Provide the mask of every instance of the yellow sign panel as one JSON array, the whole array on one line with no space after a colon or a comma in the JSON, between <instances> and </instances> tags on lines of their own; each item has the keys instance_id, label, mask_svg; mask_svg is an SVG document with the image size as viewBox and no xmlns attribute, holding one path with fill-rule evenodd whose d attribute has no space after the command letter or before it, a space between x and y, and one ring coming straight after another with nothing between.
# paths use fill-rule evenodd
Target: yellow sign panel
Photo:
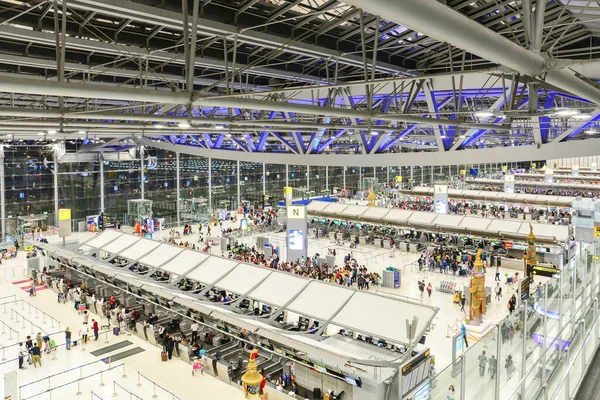
<instances>
[{"instance_id":1,"label":"yellow sign panel","mask_svg":"<svg viewBox=\"0 0 600 400\"><path fill-rule=\"evenodd\" d=\"M595 226L594 229L594 237L597 238L600 236L600 226Z\"/></svg>"},{"instance_id":2,"label":"yellow sign panel","mask_svg":"<svg viewBox=\"0 0 600 400\"><path fill-rule=\"evenodd\" d=\"M70 220L71 218L71 209L61 209L60 208L58 218L59 216L59 221Z\"/></svg>"},{"instance_id":3,"label":"yellow sign panel","mask_svg":"<svg viewBox=\"0 0 600 400\"><path fill-rule=\"evenodd\" d=\"M305 219L305 207L303 206L289 206L291 207L287 207L287 215L288 219Z\"/></svg>"},{"instance_id":4,"label":"yellow sign panel","mask_svg":"<svg viewBox=\"0 0 600 400\"><path fill-rule=\"evenodd\" d=\"M285 187L283 188L284 194L285 195L292 195L293 189L292 187Z\"/></svg>"},{"instance_id":5,"label":"yellow sign panel","mask_svg":"<svg viewBox=\"0 0 600 400\"><path fill-rule=\"evenodd\" d=\"M462 169L464 170L460 170L460 175L466 175L466 170Z\"/></svg>"},{"instance_id":6,"label":"yellow sign panel","mask_svg":"<svg viewBox=\"0 0 600 400\"><path fill-rule=\"evenodd\" d=\"M395 181L399 183L403 182L402 181L402 176L395 176Z\"/></svg>"},{"instance_id":7,"label":"yellow sign panel","mask_svg":"<svg viewBox=\"0 0 600 400\"><path fill-rule=\"evenodd\" d=\"M502 167L502 171L505 172L507 171L507 166L505 165L503 166Z\"/></svg>"}]
</instances>

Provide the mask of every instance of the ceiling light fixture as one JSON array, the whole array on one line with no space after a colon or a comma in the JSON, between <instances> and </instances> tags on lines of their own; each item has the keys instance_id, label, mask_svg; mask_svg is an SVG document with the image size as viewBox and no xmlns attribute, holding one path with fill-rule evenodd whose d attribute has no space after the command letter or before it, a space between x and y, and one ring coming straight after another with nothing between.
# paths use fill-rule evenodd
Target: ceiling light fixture
<instances>
[{"instance_id":1,"label":"ceiling light fixture","mask_svg":"<svg viewBox=\"0 0 600 400\"><path fill-rule=\"evenodd\" d=\"M225 136L228 138L231 138L232 135L229 133L228 132Z\"/></svg>"},{"instance_id":2,"label":"ceiling light fixture","mask_svg":"<svg viewBox=\"0 0 600 400\"><path fill-rule=\"evenodd\" d=\"M580 114L573 115L573 118L579 120L588 120L592 118L592 114L582 113Z\"/></svg>"},{"instance_id":3,"label":"ceiling light fixture","mask_svg":"<svg viewBox=\"0 0 600 400\"><path fill-rule=\"evenodd\" d=\"M186 122L182 122L178 124L179 128L184 129L188 129L192 126L188 123Z\"/></svg>"},{"instance_id":4,"label":"ceiling light fixture","mask_svg":"<svg viewBox=\"0 0 600 400\"><path fill-rule=\"evenodd\" d=\"M490 111L487 111L483 110L481 111L475 112L475 117L480 118L488 118L494 116L494 113Z\"/></svg>"},{"instance_id":5,"label":"ceiling light fixture","mask_svg":"<svg viewBox=\"0 0 600 400\"><path fill-rule=\"evenodd\" d=\"M584 131L584 133L590 135L595 134L598 132L594 129L588 129Z\"/></svg>"},{"instance_id":6,"label":"ceiling light fixture","mask_svg":"<svg viewBox=\"0 0 600 400\"><path fill-rule=\"evenodd\" d=\"M380 133L377 131L371 131L370 134L374 136L378 135Z\"/></svg>"},{"instance_id":7,"label":"ceiling light fixture","mask_svg":"<svg viewBox=\"0 0 600 400\"><path fill-rule=\"evenodd\" d=\"M57 133L57 131L55 130L49 130L46 132L50 135L53 135Z\"/></svg>"},{"instance_id":8,"label":"ceiling light fixture","mask_svg":"<svg viewBox=\"0 0 600 400\"><path fill-rule=\"evenodd\" d=\"M161 124L154 124L151 126L155 129L161 129L165 127Z\"/></svg>"},{"instance_id":9,"label":"ceiling light fixture","mask_svg":"<svg viewBox=\"0 0 600 400\"><path fill-rule=\"evenodd\" d=\"M42 136L45 135L45 132L38 132L37 134L38 136Z\"/></svg>"},{"instance_id":10,"label":"ceiling light fixture","mask_svg":"<svg viewBox=\"0 0 600 400\"><path fill-rule=\"evenodd\" d=\"M570 109L567 108L563 109L559 109L555 110L555 114L558 116L563 117L572 117L576 115L580 114L580 111L576 109Z\"/></svg>"},{"instance_id":11,"label":"ceiling light fixture","mask_svg":"<svg viewBox=\"0 0 600 400\"><path fill-rule=\"evenodd\" d=\"M222 125L215 125L215 129L220 130L224 129L224 126Z\"/></svg>"}]
</instances>

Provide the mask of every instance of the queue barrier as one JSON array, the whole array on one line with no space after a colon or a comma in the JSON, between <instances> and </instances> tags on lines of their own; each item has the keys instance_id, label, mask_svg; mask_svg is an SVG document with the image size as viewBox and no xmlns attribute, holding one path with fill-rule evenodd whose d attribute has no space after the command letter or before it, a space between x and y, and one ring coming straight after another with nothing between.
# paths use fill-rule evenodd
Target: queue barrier
<instances>
[{"instance_id":1,"label":"queue barrier","mask_svg":"<svg viewBox=\"0 0 600 400\"><path fill-rule=\"evenodd\" d=\"M11 320L15 319L15 323L19 323L19 317L21 317L22 323L22 329L26 328L26 323L29 323L31 332L33 333L34 329L32 328L37 327L39 332L46 333L44 329L38 325L33 323L34 322L28 319L17 311L12 309L11 310Z\"/></svg>"},{"instance_id":2,"label":"queue barrier","mask_svg":"<svg viewBox=\"0 0 600 400\"><path fill-rule=\"evenodd\" d=\"M11 296L6 296L0 297L0 300L8 299L9 298L13 298L13 301L16 301L16 295L9 295ZM0 302L0 304L4 304L4 302Z\"/></svg>"},{"instance_id":3,"label":"queue barrier","mask_svg":"<svg viewBox=\"0 0 600 400\"><path fill-rule=\"evenodd\" d=\"M11 362L17 361L18 357L13 358L6 361L5 353L5 349L14 347L19 345L19 343L14 344L9 346L2 347L2 358L0 364L1 365ZM66 342L63 341L61 344L57 343L52 352L53 356L52 360L57 360L56 353L57 349L66 345ZM106 335L107 341L104 343L108 343L108 336L111 332L109 329L104 331L99 331L99 336L103 334ZM60 334L65 332L64 330L48 334L48 336L52 337L54 335ZM81 344L82 350L84 349L83 344ZM75 339L79 341L81 339Z\"/></svg>"},{"instance_id":4,"label":"queue barrier","mask_svg":"<svg viewBox=\"0 0 600 400\"><path fill-rule=\"evenodd\" d=\"M103 400L103 399L92 391L91 394L91 400Z\"/></svg>"},{"instance_id":5,"label":"queue barrier","mask_svg":"<svg viewBox=\"0 0 600 400\"><path fill-rule=\"evenodd\" d=\"M21 307L24 312L26 303L28 305L28 309L30 314L32 313L32 307L35 311L35 318L38 318L40 313L41 313L43 319L43 323L46 323L47 316L51 322L51 327L54 328L55 321L58 326L58 329L60 329L60 322L56 319L30 303L22 299L11 301L1 303L0 305L3 305L4 309L3 313L6 314L8 313L7 309L7 305L13 303L21 303ZM12 311L15 310L11 308L11 320L12 318ZM7 297L17 297L13 295Z\"/></svg>"},{"instance_id":6,"label":"queue barrier","mask_svg":"<svg viewBox=\"0 0 600 400\"><path fill-rule=\"evenodd\" d=\"M99 360L93 362L81 365L77 367L66 370L26 384L19 387L19 398L22 400L28 400L47 393L52 400L52 391L74 384L77 384L77 390L76 395L82 395L81 386L81 381L99 375L101 380L101 386L104 386L103 381L103 374L120 367L125 367L123 363L115 366L110 366L106 369L96 372L84 377L83 374L83 368L90 365L96 364L103 361L107 358ZM61 385L54 387L51 384L51 379L56 377L79 369L79 378ZM23 397L21 394L23 388L45 381L46 379L48 382L48 389L27 397Z\"/></svg>"},{"instance_id":7,"label":"queue barrier","mask_svg":"<svg viewBox=\"0 0 600 400\"><path fill-rule=\"evenodd\" d=\"M138 400L143 400L142 398L129 391L125 388L119 384L115 381L113 381L113 397L117 397L118 395L117 391L117 387L129 394L130 400L133 400L133 398L140 399Z\"/></svg>"},{"instance_id":8,"label":"queue barrier","mask_svg":"<svg viewBox=\"0 0 600 400\"><path fill-rule=\"evenodd\" d=\"M13 333L15 333L17 338L17 342L21 341L20 340L20 332L13 329L7 324L3 321L0 321L1 324L2 322L2 335L6 334L6 328L8 328L9 332L9 340L12 340L13 338Z\"/></svg>"},{"instance_id":9,"label":"queue barrier","mask_svg":"<svg viewBox=\"0 0 600 400\"><path fill-rule=\"evenodd\" d=\"M157 383L148 378L139 372L138 373L138 382L137 386L140 387L142 386L141 379L142 378L144 379L153 385L153 394L152 398L154 399L158 398L158 395L156 394L157 388L161 389L163 391L167 394L172 396L172 400L181 400L180 398L170 391L157 384Z\"/></svg>"}]
</instances>

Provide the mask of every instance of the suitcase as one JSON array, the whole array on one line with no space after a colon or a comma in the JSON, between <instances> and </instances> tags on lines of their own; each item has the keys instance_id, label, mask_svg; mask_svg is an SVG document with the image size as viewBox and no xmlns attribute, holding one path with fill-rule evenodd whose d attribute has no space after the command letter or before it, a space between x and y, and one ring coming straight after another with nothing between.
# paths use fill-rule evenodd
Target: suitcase
<instances>
[{"instance_id":1,"label":"suitcase","mask_svg":"<svg viewBox=\"0 0 600 400\"><path fill-rule=\"evenodd\" d=\"M116 337L117 336L120 334L120 328L118 327L114 327L113 329L113 333Z\"/></svg>"},{"instance_id":2,"label":"suitcase","mask_svg":"<svg viewBox=\"0 0 600 400\"><path fill-rule=\"evenodd\" d=\"M161 352L161 360L164 362L166 362L168 358L168 356L167 352Z\"/></svg>"}]
</instances>

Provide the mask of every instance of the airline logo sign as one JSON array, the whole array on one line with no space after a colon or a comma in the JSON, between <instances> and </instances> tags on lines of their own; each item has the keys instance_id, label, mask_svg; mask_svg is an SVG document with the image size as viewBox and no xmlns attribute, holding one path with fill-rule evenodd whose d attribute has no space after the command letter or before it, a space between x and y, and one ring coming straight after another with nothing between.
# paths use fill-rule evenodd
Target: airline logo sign
<instances>
[{"instance_id":1,"label":"airline logo sign","mask_svg":"<svg viewBox=\"0 0 600 400\"><path fill-rule=\"evenodd\" d=\"M287 218L290 219L305 219L305 207L291 206L287 208Z\"/></svg>"}]
</instances>

